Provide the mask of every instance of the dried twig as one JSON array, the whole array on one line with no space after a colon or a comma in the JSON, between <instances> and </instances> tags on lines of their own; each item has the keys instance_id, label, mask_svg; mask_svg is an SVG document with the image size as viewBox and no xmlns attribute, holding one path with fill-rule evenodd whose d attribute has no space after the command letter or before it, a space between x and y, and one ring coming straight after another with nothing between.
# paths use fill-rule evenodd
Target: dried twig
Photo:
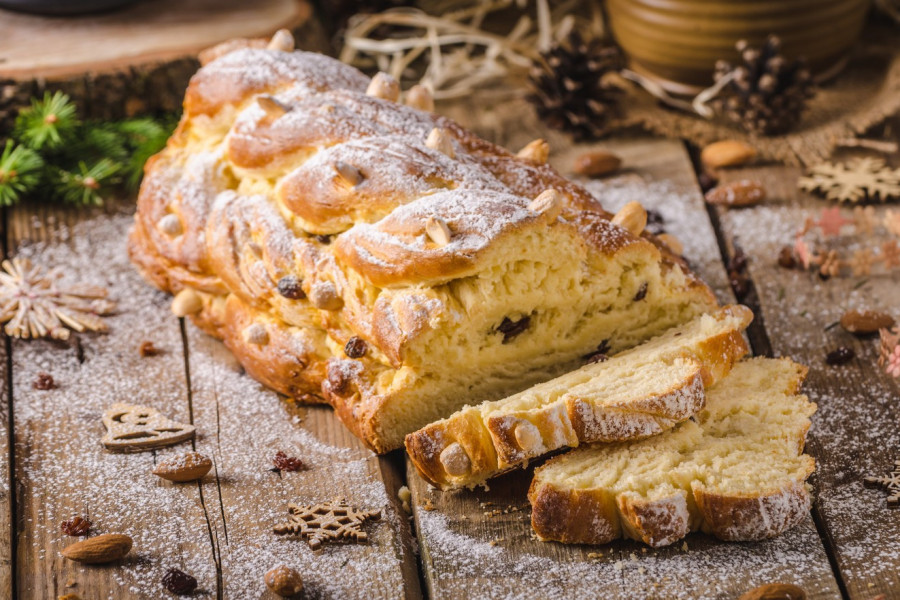
<instances>
[{"instance_id":1,"label":"dried twig","mask_svg":"<svg viewBox=\"0 0 900 600\"><path fill-rule=\"evenodd\" d=\"M508 78L523 77L534 62L542 60L541 53L570 32L575 25L575 17L570 14L584 0L570 0L551 6L549 0L534 0L534 10L529 10L529 2L521 0L473 0L473 5L462 9L446 11L439 17L414 9L398 9L370 15L359 15L351 19L340 58L345 62L365 68L376 68L390 74L399 80L416 79L433 90L436 100L462 96L487 83L495 84ZM515 8L520 11L519 17L504 36L483 28L483 23L492 13ZM596 33L603 33L603 23L595 6L590 4L593 13L587 26ZM386 27L399 30L396 36L383 39L374 38Z\"/></svg>"}]
</instances>

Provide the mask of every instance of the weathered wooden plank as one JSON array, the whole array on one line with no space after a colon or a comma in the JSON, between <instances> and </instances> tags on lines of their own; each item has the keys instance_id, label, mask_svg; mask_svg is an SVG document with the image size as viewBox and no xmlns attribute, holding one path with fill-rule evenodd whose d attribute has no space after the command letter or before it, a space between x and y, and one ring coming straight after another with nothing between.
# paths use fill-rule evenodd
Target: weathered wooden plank
<instances>
[{"instance_id":1,"label":"weathered wooden plank","mask_svg":"<svg viewBox=\"0 0 900 600\"><path fill-rule=\"evenodd\" d=\"M900 445L900 384L876 367L877 338L858 339L835 325L846 308L869 308L887 310L898 318L900 274L836 278L825 281L812 274L775 267L780 247L793 244L794 234L808 216L817 217L830 203L797 191L796 183L800 170L766 165L723 172L723 182L748 178L763 182L771 200L756 208L723 211L719 217L730 244L736 241L749 258L749 270L757 293L772 350L777 355L789 356L811 367L805 390L819 408L810 431L808 447L818 464L814 483L818 493L814 509L835 555L839 573L850 598L869 599L881 594L895 598L900 592L900 520L886 505L882 491L863 489L862 478L867 475L886 475L897 458ZM824 364L825 353L842 345L853 349L858 357L845 366L834 367ZM886 207L878 206L875 211L882 216Z\"/></svg>"},{"instance_id":2,"label":"weathered wooden plank","mask_svg":"<svg viewBox=\"0 0 900 600\"><path fill-rule=\"evenodd\" d=\"M34 205L23 205L10 212L9 253L31 257L42 265L61 267L66 281L105 285L119 304L118 313L108 319L109 333L76 335L67 343L12 340L12 402L15 425L15 474L18 515L16 526L19 598L53 598L71 592L86 598L162 597L161 576L172 566L194 574L200 582L198 597L215 597L216 581L212 549L198 485L174 486L150 474L156 460L191 448L188 444L151 453L125 455L108 453L101 446L103 410L116 401L149 405L178 420L188 421L189 411L181 336L177 321L168 310L168 298L146 286L128 262L124 236L132 217L126 214L85 213L42 206L33 217ZM60 522L78 514L93 521L92 533L124 532L134 538L134 549L120 564L101 567L84 566L62 558L58 552L75 539L60 534ZM45 391L34 389L33 382L41 371L53 376L58 388ZM164 351L156 357L141 357L137 348L146 339ZM23 244L25 238L49 243Z\"/></svg>"},{"instance_id":3,"label":"weathered wooden plank","mask_svg":"<svg viewBox=\"0 0 900 600\"><path fill-rule=\"evenodd\" d=\"M8 370L8 361L7 346L4 339L0 346L0 368L3 372L0 376L0 598L13 598L13 534L12 529L13 515L12 490L14 486L11 474L11 462L13 457L10 451L9 439L10 429Z\"/></svg>"},{"instance_id":4,"label":"weathered wooden plank","mask_svg":"<svg viewBox=\"0 0 900 600\"><path fill-rule=\"evenodd\" d=\"M208 477L203 484L205 495L220 503L212 513L218 550L223 570L223 591L226 598L258 597L264 591L263 574L280 563L299 570L305 582L307 598L416 598L421 596L407 515L397 510L396 495L400 482L383 476L379 457L366 449L340 422L329 407L300 406L282 399L245 375L225 346L189 325L188 336L193 412L199 431L198 450L214 459L218 477ZM326 544L322 550L314 553L303 540L275 536L272 526L287 521L288 503L313 504L330 500L341 496L358 508L382 510L382 519L365 527L370 539L367 544ZM306 468L299 472L272 472L272 458L277 451L301 458Z\"/></svg>"},{"instance_id":5,"label":"weathered wooden plank","mask_svg":"<svg viewBox=\"0 0 900 600\"><path fill-rule=\"evenodd\" d=\"M687 537L686 545L654 550L627 541L596 548L537 542L532 536L526 494L532 471L513 473L491 482L489 491L442 493L426 485L409 463L408 474L427 587L431 597L452 598L556 597L577 598L615 597L654 598L692 597L732 598L757 585L779 581L801 584L812 598L833 598L841 596L811 517L779 538L759 543L727 544L699 534ZM723 302L733 301L714 234L684 148L678 142L644 139L603 144L624 158L624 168L617 176L587 184L610 211L633 199L663 214L665 229L684 242L686 257ZM452 111L456 117L497 142L515 149L540 136L551 142L551 160L563 173L570 171L573 159L588 147L567 145L565 139L520 116L528 109L514 103L496 109L474 124L470 116L478 113L470 108Z\"/></svg>"}]
</instances>

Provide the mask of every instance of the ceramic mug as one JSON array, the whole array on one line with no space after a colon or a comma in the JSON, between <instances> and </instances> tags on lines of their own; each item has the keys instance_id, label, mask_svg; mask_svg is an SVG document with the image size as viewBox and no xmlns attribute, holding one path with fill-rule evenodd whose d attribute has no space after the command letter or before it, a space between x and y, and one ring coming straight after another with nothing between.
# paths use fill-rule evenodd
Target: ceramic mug
<instances>
[{"instance_id":1,"label":"ceramic mug","mask_svg":"<svg viewBox=\"0 0 900 600\"><path fill-rule=\"evenodd\" d=\"M761 44L770 33L781 37L783 51L788 58L804 56L814 73L826 77L841 68L850 49L859 38L871 0L606 0L610 26L617 41L623 49L633 70L657 81L670 92L693 94L713 84L714 64L721 58L735 63L739 58L735 45L737 40L746 39L755 45Z\"/></svg>"}]
</instances>

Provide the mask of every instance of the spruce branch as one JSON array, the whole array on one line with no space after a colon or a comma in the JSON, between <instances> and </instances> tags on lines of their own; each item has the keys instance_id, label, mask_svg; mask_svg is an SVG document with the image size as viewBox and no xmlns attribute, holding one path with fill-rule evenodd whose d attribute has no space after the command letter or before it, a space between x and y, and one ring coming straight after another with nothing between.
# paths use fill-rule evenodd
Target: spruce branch
<instances>
[{"instance_id":1,"label":"spruce branch","mask_svg":"<svg viewBox=\"0 0 900 600\"><path fill-rule=\"evenodd\" d=\"M118 182L117 175L121 167L109 158L103 158L90 167L83 161L79 162L76 171L58 169L52 185L54 194L67 203L102 206L104 202L104 196L110 186Z\"/></svg>"},{"instance_id":2,"label":"spruce branch","mask_svg":"<svg viewBox=\"0 0 900 600\"><path fill-rule=\"evenodd\" d=\"M64 93L58 91L52 95L47 91L42 100L32 99L31 106L20 111L14 126L14 137L30 149L37 150L58 148L72 136L79 124L76 114L76 107Z\"/></svg>"},{"instance_id":3,"label":"spruce branch","mask_svg":"<svg viewBox=\"0 0 900 600\"><path fill-rule=\"evenodd\" d=\"M0 158L0 205L9 206L19 202L23 194L30 192L39 184L40 173L44 163L40 156L33 151L21 145L15 145L13 140L7 140L4 150Z\"/></svg>"}]
</instances>

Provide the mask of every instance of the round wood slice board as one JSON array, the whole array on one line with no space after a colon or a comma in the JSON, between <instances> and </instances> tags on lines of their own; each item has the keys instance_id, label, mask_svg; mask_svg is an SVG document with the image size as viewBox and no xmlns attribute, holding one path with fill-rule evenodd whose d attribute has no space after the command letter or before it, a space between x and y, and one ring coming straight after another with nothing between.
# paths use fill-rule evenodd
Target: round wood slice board
<instances>
[{"instance_id":1,"label":"round wood slice board","mask_svg":"<svg viewBox=\"0 0 900 600\"><path fill-rule=\"evenodd\" d=\"M0 79L60 78L84 73L117 69L193 55L206 48L231 38L268 36L280 28L294 29L309 19L311 11L309 4L302 0L157 0L141 2L121 10L99 15L88 15L71 18L35 16L0 10L0 39L4 40L0 52Z\"/></svg>"},{"instance_id":2,"label":"round wood slice board","mask_svg":"<svg viewBox=\"0 0 900 600\"><path fill-rule=\"evenodd\" d=\"M73 98L84 116L95 118L116 118L148 112L178 110L187 84L199 65L196 57L200 51L228 39L268 37L282 27L297 32L298 48L320 50L327 47L327 39L306 0L145 0L115 12L73 17L51 17L30 15L0 10L0 131L33 96L40 96L46 91L62 90Z\"/></svg>"}]
</instances>

